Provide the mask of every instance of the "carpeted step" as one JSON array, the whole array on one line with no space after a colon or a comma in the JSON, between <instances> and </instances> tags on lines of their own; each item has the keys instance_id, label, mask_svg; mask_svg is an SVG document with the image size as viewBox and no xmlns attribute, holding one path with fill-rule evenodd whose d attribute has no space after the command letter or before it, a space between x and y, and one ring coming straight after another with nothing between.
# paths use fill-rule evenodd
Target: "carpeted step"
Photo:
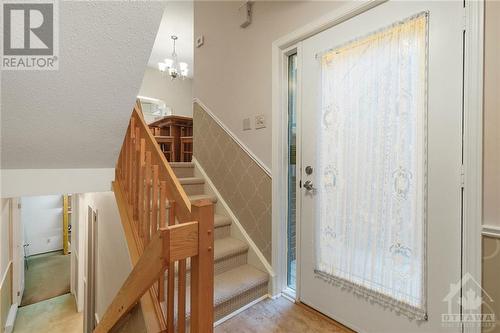
<instances>
[{"instance_id":1,"label":"carpeted step","mask_svg":"<svg viewBox=\"0 0 500 333\"><path fill-rule=\"evenodd\" d=\"M220 239L214 241L214 274L216 275L235 268L242 265L246 265L249 246L244 242L235 238L227 237L226 238ZM187 279L189 282L190 274L190 260L188 259L186 264L187 270ZM168 279L168 271L165 274L165 279ZM178 270L176 266L176 276Z\"/></svg>"},{"instance_id":2,"label":"carpeted step","mask_svg":"<svg viewBox=\"0 0 500 333\"><path fill-rule=\"evenodd\" d=\"M250 265L243 265L215 276L214 297L214 320L216 321L226 316L253 301L267 294L268 290L268 283L269 277L267 273L261 271Z\"/></svg>"},{"instance_id":3,"label":"carpeted step","mask_svg":"<svg viewBox=\"0 0 500 333\"><path fill-rule=\"evenodd\" d=\"M190 162L169 162L169 163L173 170L175 174L178 178L189 177L194 177L194 163Z\"/></svg>"},{"instance_id":4,"label":"carpeted step","mask_svg":"<svg viewBox=\"0 0 500 333\"><path fill-rule=\"evenodd\" d=\"M204 192L204 185L205 181L203 178L193 177L186 177L182 178L179 178L179 182L183 187L187 195L194 195L203 194Z\"/></svg>"},{"instance_id":5,"label":"carpeted step","mask_svg":"<svg viewBox=\"0 0 500 333\"><path fill-rule=\"evenodd\" d=\"M269 277L267 273L261 271L250 265L243 265L226 272L219 274L214 277L214 322L219 320L268 293L268 283ZM186 322L189 326L190 308L190 284L187 282L186 295ZM178 297L176 288L174 297L175 303L174 309L177 309L177 303ZM166 310L166 302L162 302L162 306L164 313ZM176 312L174 321L177 322L177 314ZM167 289L166 292L165 299L167 299Z\"/></svg>"},{"instance_id":6,"label":"carpeted step","mask_svg":"<svg viewBox=\"0 0 500 333\"><path fill-rule=\"evenodd\" d=\"M203 194L200 194L196 195L188 195L188 198L192 204L197 201L202 200L210 200L213 204L217 203L217 197L211 195Z\"/></svg>"},{"instance_id":7,"label":"carpeted step","mask_svg":"<svg viewBox=\"0 0 500 333\"><path fill-rule=\"evenodd\" d=\"M249 247L246 243L238 239L230 237L214 240L214 258L215 266L214 270L216 275L230 270L247 263L247 254Z\"/></svg>"},{"instance_id":8,"label":"carpeted step","mask_svg":"<svg viewBox=\"0 0 500 333\"><path fill-rule=\"evenodd\" d=\"M214 225L215 231L214 236L215 240L223 238L231 236L230 235L231 226L232 222L230 218L224 215L215 214L214 217Z\"/></svg>"}]
</instances>

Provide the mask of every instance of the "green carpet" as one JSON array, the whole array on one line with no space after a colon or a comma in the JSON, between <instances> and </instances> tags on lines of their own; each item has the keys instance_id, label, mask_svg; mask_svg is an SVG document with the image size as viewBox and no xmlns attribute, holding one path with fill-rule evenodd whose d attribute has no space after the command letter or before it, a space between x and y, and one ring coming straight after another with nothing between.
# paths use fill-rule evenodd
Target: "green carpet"
<instances>
[{"instance_id":1,"label":"green carpet","mask_svg":"<svg viewBox=\"0 0 500 333\"><path fill-rule=\"evenodd\" d=\"M27 258L28 268L25 272L25 288L21 304L21 306L32 304L58 296L66 294L70 292L70 255L63 255L61 250L60 252L54 252L33 256Z\"/></svg>"}]
</instances>

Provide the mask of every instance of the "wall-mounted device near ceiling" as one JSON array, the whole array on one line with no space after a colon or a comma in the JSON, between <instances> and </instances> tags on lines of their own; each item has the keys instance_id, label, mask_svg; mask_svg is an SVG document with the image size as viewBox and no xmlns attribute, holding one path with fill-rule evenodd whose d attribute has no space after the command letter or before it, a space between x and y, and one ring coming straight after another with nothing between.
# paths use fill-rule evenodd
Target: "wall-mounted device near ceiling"
<instances>
[{"instance_id":1,"label":"wall-mounted device near ceiling","mask_svg":"<svg viewBox=\"0 0 500 333\"><path fill-rule=\"evenodd\" d=\"M245 1L239 8L239 15L241 24L240 25L241 28L245 28L249 26L251 24L252 18L252 9L253 1Z\"/></svg>"}]
</instances>

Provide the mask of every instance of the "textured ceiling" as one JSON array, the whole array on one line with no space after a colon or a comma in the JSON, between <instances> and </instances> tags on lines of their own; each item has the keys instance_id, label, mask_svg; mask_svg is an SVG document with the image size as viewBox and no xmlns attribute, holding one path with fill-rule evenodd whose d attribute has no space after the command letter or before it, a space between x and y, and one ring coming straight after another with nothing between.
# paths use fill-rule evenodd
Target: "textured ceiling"
<instances>
[{"instance_id":1,"label":"textured ceiling","mask_svg":"<svg viewBox=\"0 0 500 333\"><path fill-rule=\"evenodd\" d=\"M158 68L158 62L162 62L166 58L170 58L173 50L173 44L171 38L172 34L180 37L176 42L176 52L178 56L178 60L188 63L190 71L189 76L193 77L193 64L194 42L193 32L194 28L194 13L193 2L190 0L184 1L172 1L167 3L150 57L148 65L153 68Z\"/></svg>"},{"instance_id":2,"label":"textured ceiling","mask_svg":"<svg viewBox=\"0 0 500 333\"><path fill-rule=\"evenodd\" d=\"M114 167L136 96L138 92L165 6L165 2L109 2L105 1L91 2L76 2L61 1L59 10L60 36L59 71L5 71L1 73L1 169L42 168L89 168Z\"/></svg>"}]
</instances>

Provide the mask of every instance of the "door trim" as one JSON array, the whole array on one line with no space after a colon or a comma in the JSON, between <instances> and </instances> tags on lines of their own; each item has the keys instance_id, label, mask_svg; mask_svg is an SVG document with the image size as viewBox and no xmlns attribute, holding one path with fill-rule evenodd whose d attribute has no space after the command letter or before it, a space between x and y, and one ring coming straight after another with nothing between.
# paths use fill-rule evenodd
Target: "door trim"
<instances>
[{"instance_id":1,"label":"door trim","mask_svg":"<svg viewBox=\"0 0 500 333\"><path fill-rule=\"evenodd\" d=\"M482 235L482 171L483 149L482 145L483 135L483 74L484 66L483 61L484 51L484 0L475 1L471 0L466 0L464 4L465 8L465 36L464 91L464 134L463 152L464 180L463 223L462 232L463 236L462 247L463 251L462 264L462 274L470 273L482 285L482 249L481 245ZM478 327L464 327L464 332L473 333L479 333L482 329ZM482 311L478 308L477 315Z\"/></svg>"},{"instance_id":2,"label":"door trim","mask_svg":"<svg viewBox=\"0 0 500 333\"><path fill-rule=\"evenodd\" d=\"M464 198L462 271L470 273L477 281L481 281L482 186L482 156L483 64L484 18L484 0L464 0L465 9L464 26L466 39L465 50L464 81ZM336 25L387 1L367 0L359 2L350 3L300 28L273 42L272 47L272 181L272 261L276 276L273 280L272 295L276 296L281 294L286 285L286 214L287 202L283 198L287 185L286 177L287 131L287 122L286 79L284 68L289 48L299 44L302 40ZM465 332L475 333L480 332L480 328L465 328ZM297 281L297 299L300 295L300 281ZM300 105L298 105L297 114L300 120ZM297 227L301 223L298 218Z\"/></svg>"}]
</instances>

